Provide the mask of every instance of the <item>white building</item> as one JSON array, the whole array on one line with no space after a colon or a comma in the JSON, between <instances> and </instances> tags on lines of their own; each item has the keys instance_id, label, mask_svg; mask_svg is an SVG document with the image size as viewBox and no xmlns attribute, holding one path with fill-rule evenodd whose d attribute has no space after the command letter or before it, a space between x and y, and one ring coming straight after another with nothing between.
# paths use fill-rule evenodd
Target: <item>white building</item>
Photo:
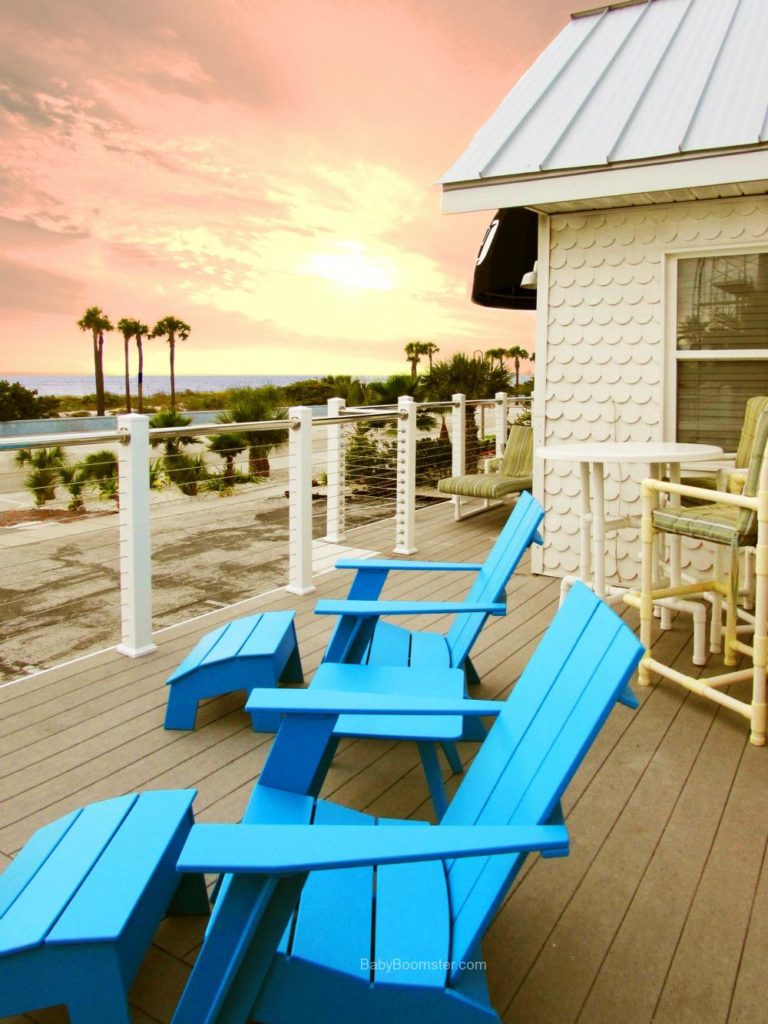
<instances>
[{"instance_id":1,"label":"white building","mask_svg":"<svg viewBox=\"0 0 768 1024\"><path fill-rule=\"evenodd\" d=\"M768 393L768 6L765 0L624 0L577 14L522 78L442 179L445 212L525 208L538 214L538 264L535 444L571 440L702 440L734 450L747 396ZM564 464L537 464L534 489L547 510L545 548L538 549L536 570L558 575L578 570L578 473ZM637 503L642 470L614 467L605 485L610 514L622 515ZM623 583L637 576L637 533L624 531L611 540L606 569Z\"/></svg>"}]
</instances>

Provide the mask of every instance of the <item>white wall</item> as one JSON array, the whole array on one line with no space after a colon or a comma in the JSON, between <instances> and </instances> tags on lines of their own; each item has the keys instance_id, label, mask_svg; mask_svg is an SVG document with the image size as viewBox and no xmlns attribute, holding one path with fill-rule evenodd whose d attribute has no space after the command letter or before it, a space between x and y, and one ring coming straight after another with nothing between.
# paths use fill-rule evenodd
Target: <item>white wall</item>
<instances>
[{"instance_id":1,"label":"white wall","mask_svg":"<svg viewBox=\"0 0 768 1024\"><path fill-rule=\"evenodd\" d=\"M674 309L665 310L665 265L668 254L752 245L768 239L768 197L748 197L732 200L700 200L696 202L552 215L549 225L549 274L539 295L539 335L537 345L537 444L592 440L641 441L674 440L674 410L664 410L665 374L670 373L669 354L674 348ZM554 576L578 571L579 533L578 500L580 485L577 467L548 463L539 473L537 490L545 508L545 543L534 569ZM609 516L639 510L639 484L644 475L642 468L611 466L607 471L605 494ZM607 538L606 574L623 584L637 581L639 546L637 530L626 530Z\"/></svg>"}]
</instances>

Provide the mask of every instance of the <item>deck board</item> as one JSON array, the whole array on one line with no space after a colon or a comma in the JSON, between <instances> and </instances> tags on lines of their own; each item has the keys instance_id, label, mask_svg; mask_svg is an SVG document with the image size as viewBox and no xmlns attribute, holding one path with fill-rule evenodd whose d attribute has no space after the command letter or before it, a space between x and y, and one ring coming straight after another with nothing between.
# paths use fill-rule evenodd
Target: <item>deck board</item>
<instances>
[{"instance_id":1,"label":"deck board","mask_svg":"<svg viewBox=\"0 0 768 1024\"><path fill-rule=\"evenodd\" d=\"M752 1024L764 1021L763 964L768 932L768 751L749 746L744 719L671 685L643 689L639 712L617 707L570 787L565 807L572 838L572 856L554 861L530 858L489 932L485 946L493 1002L507 1024L698 1022ZM320 661L333 621L312 611L316 598L343 597L353 574L332 571L317 577L317 593L300 598L278 590L158 632L159 650L135 661L104 651L0 689L0 868L38 826L85 802L140 788L198 787L196 810L199 821L237 820L265 760L271 737L253 732L240 695L227 695L201 703L195 732L167 732L162 728L166 696L165 679L201 635L232 617L266 609L294 608L305 673L310 677ZM342 741L322 792L356 808L385 816L432 816L415 744L350 739ZM509 584L507 616L489 621L472 654L483 680L476 696L504 700L557 608L559 582L530 574L526 560ZM202 938L202 919L164 921L133 988L134 1019L141 1024L167 1024ZM482 561L505 515L497 510L456 524L444 505L419 513L420 559ZM384 594L391 599L460 599L472 582L471 575L392 573ZM656 648L661 658L689 672L690 622L679 616ZM392 523L355 529L350 545L390 554ZM63 1024L66 1014L48 1010L5 1021ZM412 616L402 620L417 627L448 624L449 618ZM465 764L474 756L475 744L459 744ZM444 768L449 792L461 782Z\"/></svg>"}]
</instances>

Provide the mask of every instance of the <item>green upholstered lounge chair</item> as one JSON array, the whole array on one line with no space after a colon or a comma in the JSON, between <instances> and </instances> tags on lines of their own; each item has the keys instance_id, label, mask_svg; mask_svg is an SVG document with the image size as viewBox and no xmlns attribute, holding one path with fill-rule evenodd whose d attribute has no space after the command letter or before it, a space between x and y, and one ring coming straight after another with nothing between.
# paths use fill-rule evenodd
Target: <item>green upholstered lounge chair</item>
<instances>
[{"instance_id":1,"label":"green upholstered lounge chair","mask_svg":"<svg viewBox=\"0 0 768 1024\"><path fill-rule=\"evenodd\" d=\"M438 484L439 492L456 496L455 519L461 519L491 507L491 502L498 502L507 496L532 490L533 434L531 427L521 426L511 426L503 456L484 461L484 473L458 476L442 479ZM461 516L461 496L482 499L484 505Z\"/></svg>"}]
</instances>

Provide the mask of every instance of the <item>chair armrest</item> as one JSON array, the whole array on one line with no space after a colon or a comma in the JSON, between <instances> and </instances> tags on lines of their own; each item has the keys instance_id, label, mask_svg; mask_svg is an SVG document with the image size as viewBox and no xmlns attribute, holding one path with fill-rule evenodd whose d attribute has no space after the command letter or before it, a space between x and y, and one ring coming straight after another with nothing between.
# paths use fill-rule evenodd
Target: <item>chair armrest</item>
<instances>
[{"instance_id":1,"label":"chair armrest","mask_svg":"<svg viewBox=\"0 0 768 1024\"><path fill-rule=\"evenodd\" d=\"M480 571L483 567L482 563L419 562L382 559L369 559L363 560L341 559L334 564L337 569L355 569L359 571L404 570L433 571Z\"/></svg>"},{"instance_id":2,"label":"chair armrest","mask_svg":"<svg viewBox=\"0 0 768 1024\"><path fill-rule=\"evenodd\" d=\"M440 614L483 613L503 616L507 612L505 603L470 604L459 602L424 602L390 601L332 600L324 599L317 602L314 610L315 614L344 615L362 618L376 618L387 615Z\"/></svg>"},{"instance_id":3,"label":"chair armrest","mask_svg":"<svg viewBox=\"0 0 768 1024\"><path fill-rule=\"evenodd\" d=\"M194 825L178 859L177 870L185 872L219 872L289 874L318 870L371 865L405 863L440 859L534 851L567 854L569 839L564 825L508 826L430 826L402 828L397 825L380 824L376 827L357 825L284 825L206 824Z\"/></svg>"},{"instance_id":4,"label":"chair armrest","mask_svg":"<svg viewBox=\"0 0 768 1024\"><path fill-rule=\"evenodd\" d=\"M246 706L247 711L272 711L281 713L319 716L349 714L393 715L484 716L494 716L499 714L503 706L503 702L474 699L395 694L325 690L315 691L310 687L306 689L254 689L249 696Z\"/></svg>"}]
</instances>

